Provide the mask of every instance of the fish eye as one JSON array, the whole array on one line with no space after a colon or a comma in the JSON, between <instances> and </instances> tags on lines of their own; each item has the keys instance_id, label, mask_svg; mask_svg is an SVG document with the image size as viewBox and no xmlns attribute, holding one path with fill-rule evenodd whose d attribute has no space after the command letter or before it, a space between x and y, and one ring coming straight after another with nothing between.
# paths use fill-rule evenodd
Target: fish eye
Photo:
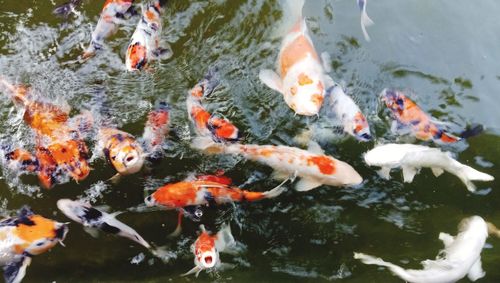
<instances>
[{"instance_id":1,"label":"fish eye","mask_svg":"<svg viewBox=\"0 0 500 283\"><path fill-rule=\"evenodd\" d=\"M42 246L43 246L44 242L39 242L35 245L39 247Z\"/></svg>"},{"instance_id":2,"label":"fish eye","mask_svg":"<svg viewBox=\"0 0 500 283\"><path fill-rule=\"evenodd\" d=\"M129 162L133 160L135 158L132 156L130 156L126 158L126 161Z\"/></svg>"}]
</instances>

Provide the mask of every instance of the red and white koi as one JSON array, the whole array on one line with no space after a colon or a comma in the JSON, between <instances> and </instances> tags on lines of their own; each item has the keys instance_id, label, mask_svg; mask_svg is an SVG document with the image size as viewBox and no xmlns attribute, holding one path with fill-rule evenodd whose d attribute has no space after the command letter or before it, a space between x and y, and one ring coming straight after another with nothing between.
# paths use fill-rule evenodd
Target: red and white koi
<instances>
[{"instance_id":1,"label":"red and white koi","mask_svg":"<svg viewBox=\"0 0 500 283\"><path fill-rule=\"evenodd\" d=\"M150 156L154 157L160 153L162 145L165 141L165 136L167 135L169 128L169 123L170 119L169 114L170 109L169 105L165 102L159 102L155 109L149 113L142 137L144 144L145 150Z\"/></svg>"},{"instance_id":2,"label":"red and white koi","mask_svg":"<svg viewBox=\"0 0 500 283\"><path fill-rule=\"evenodd\" d=\"M215 235L208 233L203 225L200 225L201 232L194 244L190 247L194 255L194 259L195 267L190 270L181 276L185 276L193 274L197 277L201 271L205 270L218 269L222 265L219 253L225 251L235 245L235 241L230 228L229 224L225 224Z\"/></svg>"},{"instance_id":3,"label":"red and white koi","mask_svg":"<svg viewBox=\"0 0 500 283\"><path fill-rule=\"evenodd\" d=\"M161 44L160 37L162 29L162 23L161 16L166 0L154 0L146 6L143 10L142 16L132 37L127 50L126 59L126 67L128 71L142 70L151 61L160 58L167 58L171 56L172 52L169 46L164 43ZM161 45L166 45L166 47L162 47Z\"/></svg>"},{"instance_id":4,"label":"red and white koi","mask_svg":"<svg viewBox=\"0 0 500 283\"><path fill-rule=\"evenodd\" d=\"M202 99L208 97L219 83L218 79L215 76L214 70L212 69L207 74L198 84L189 91L186 102L190 120L192 121L199 136L204 136L211 137L216 142L234 142L240 139L238 128L232 124L229 120L212 115L205 109L201 103Z\"/></svg>"},{"instance_id":5,"label":"red and white koi","mask_svg":"<svg viewBox=\"0 0 500 283\"><path fill-rule=\"evenodd\" d=\"M307 191L315 188L321 185L342 186L358 185L363 181L362 177L348 164L325 154L318 144L311 142L308 150L301 149L287 146L263 145L247 145L238 143L225 145L215 143L200 136L193 141L192 147L210 153L222 153L242 156L247 159L259 162L267 165L276 170L276 177L284 178L297 176L303 178L296 184L295 189L299 191Z\"/></svg>"},{"instance_id":6,"label":"red and white koi","mask_svg":"<svg viewBox=\"0 0 500 283\"><path fill-rule=\"evenodd\" d=\"M167 184L159 188L152 194L144 199L147 206L160 206L167 209L178 209L190 206L204 205L208 205L213 203L219 205L233 202L254 201L265 199L275 198L286 190L281 184L274 189L264 192L253 192L233 187L224 183L220 183L213 181L196 180L192 181L184 181Z\"/></svg>"},{"instance_id":7,"label":"red and white koi","mask_svg":"<svg viewBox=\"0 0 500 283\"><path fill-rule=\"evenodd\" d=\"M269 69L260 71L259 76L260 80L270 88L283 94L286 104L298 114L308 116L317 115L322 105L325 93L324 70L320 59L315 49L312 41L309 35L306 24L301 12L305 0L285 0L285 13L290 13L284 17L295 21L292 27L284 38L282 44L278 59L277 67L279 71L279 75L275 72Z\"/></svg>"},{"instance_id":8,"label":"red and white koi","mask_svg":"<svg viewBox=\"0 0 500 283\"><path fill-rule=\"evenodd\" d=\"M391 112L396 120L392 127L394 131L402 127L409 128L416 138L424 141L433 140L434 142L447 144L456 142L461 140L462 138L448 133L439 127L436 122L415 103L401 92L396 90L384 89L381 94L382 100ZM475 135L482 129L480 128L476 128L470 131L466 131L460 135L464 137Z\"/></svg>"},{"instance_id":9,"label":"red and white koi","mask_svg":"<svg viewBox=\"0 0 500 283\"><path fill-rule=\"evenodd\" d=\"M346 94L340 85L333 83L334 84L327 89L326 93L333 111L342 124L345 132L356 138L358 141L368 141L372 139L368 122L366 118L352 98Z\"/></svg>"},{"instance_id":10,"label":"red and white koi","mask_svg":"<svg viewBox=\"0 0 500 283\"><path fill-rule=\"evenodd\" d=\"M367 0L357 0L357 3L359 8L361 12L361 27L364 37L366 41L370 41L370 38L366 30L366 27L373 25L374 23L369 17L366 11Z\"/></svg>"},{"instance_id":11,"label":"red and white koi","mask_svg":"<svg viewBox=\"0 0 500 283\"><path fill-rule=\"evenodd\" d=\"M4 273L3 275L6 282L11 283L17 283L21 282L31 261L32 257L44 253L63 241L68 231L67 225L43 217L34 213L29 207L25 206L19 210L17 217L6 218L0 221L0 265L3 266Z\"/></svg>"},{"instance_id":12,"label":"red and white koi","mask_svg":"<svg viewBox=\"0 0 500 283\"><path fill-rule=\"evenodd\" d=\"M100 17L91 37L91 41L89 45L83 54L83 58L86 59L91 57L99 50L103 48L104 42L105 39L116 33L118 26L126 17L127 13L131 13L134 0L106 0L101 13Z\"/></svg>"}]
</instances>

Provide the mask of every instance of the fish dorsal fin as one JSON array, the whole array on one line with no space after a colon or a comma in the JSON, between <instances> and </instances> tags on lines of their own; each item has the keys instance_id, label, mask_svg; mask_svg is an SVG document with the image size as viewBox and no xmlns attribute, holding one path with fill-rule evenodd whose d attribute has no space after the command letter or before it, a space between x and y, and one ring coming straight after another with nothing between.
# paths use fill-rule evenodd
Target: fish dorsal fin
<instances>
[{"instance_id":1,"label":"fish dorsal fin","mask_svg":"<svg viewBox=\"0 0 500 283\"><path fill-rule=\"evenodd\" d=\"M471 281L475 281L485 276L485 272L482 268L481 258L478 258L476 262L474 263L469 271L467 276Z\"/></svg>"},{"instance_id":2,"label":"fish dorsal fin","mask_svg":"<svg viewBox=\"0 0 500 283\"><path fill-rule=\"evenodd\" d=\"M19 260L15 261L12 262L4 266L3 266L5 282L10 283L20 283L24 277L25 276L27 267L30 265L31 261L31 257L27 256L22 256Z\"/></svg>"},{"instance_id":3,"label":"fish dorsal fin","mask_svg":"<svg viewBox=\"0 0 500 283\"><path fill-rule=\"evenodd\" d=\"M18 217L23 218L23 217L27 217L31 216L35 214L31 207L27 206L23 206L18 212Z\"/></svg>"},{"instance_id":4,"label":"fish dorsal fin","mask_svg":"<svg viewBox=\"0 0 500 283\"><path fill-rule=\"evenodd\" d=\"M314 141L310 141L308 147L308 151L315 154L320 155L324 155L324 151L323 150L318 143Z\"/></svg>"},{"instance_id":5,"label":"fish dorsal fin","mask_svg":"<svg viewBox=\"0 0 500 283\"><path fill-rule=\"evenodd\" d=\"M442 168L436 167L431 167L432 173L437 177L438 177L445 172L444 171Z\"/></svg>"},{"instance_id":6,"label":"fish dorsal fin","mask_svg":"<svg viewBox=\"0 0 500 283\"><path fill-rule=\"evenodd\" d=\"M447 233L442 232L439 234L439 238L443 243L445 247L446 248L450 246L454 241L455 240L454 237Z\"/></svg>"},{"instance_id":7,"label":"fish dorsal fin","mask_svg":"<svg viewBox=\"0 0 500 283\"><path fill-rule=\"evenodd\" d=\"M295 188L298 191L302 192L311 190L317 187L322 185L322 183L314 179L310 178L302 178L301 180L296 183Z\"/></svg>"}]
</instances>

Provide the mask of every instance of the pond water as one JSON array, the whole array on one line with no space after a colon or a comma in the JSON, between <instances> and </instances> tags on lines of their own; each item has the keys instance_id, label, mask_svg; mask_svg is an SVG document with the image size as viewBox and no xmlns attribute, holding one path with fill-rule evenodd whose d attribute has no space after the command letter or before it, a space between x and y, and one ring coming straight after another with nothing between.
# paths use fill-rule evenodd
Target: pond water
<instances>
[{"instance_id":1,"label":"pond water","mask_svg":"<svg viewBox=\"0 0 500 283\"><path fill-rule=\"evenodd\" d=\"M13 81L27 83L44 96L59 102L66 101L76 112L87 107L96 90L104 88L109 101L114 122L122 129L140 137L148 112L157 100L165 100L171 105L172 129L164 158L150 170L123 178L116 184L106 182L115 172L98 154L93 160L91 175L83 182L58 185L49 191L41 189L33 175L20 178L4 172L0 184L0 213L9 215L25 204L30 205L36 212L63 222L68 220L55 206L57 199L82 197L96 204L109 206L111 211L125 211L117 218L133 227L146 239L175 253L177 258L165 264L139 246L125 239L103 234L96 238L85 233L80 224L72 223L65 244L34 258L24 282L185 282L189 281L252 282L312 282L333 281L356 282L400 282L388 270L364 265L353 258L354 250L374 255L417 269L421 260L433 258L442 245L438 238L439 231L455 234L461 218L477 214L500 226L500 194L497 181L478 184L478 193L469 193L458 178L447 173L436 179L429 170L423 170L411 184L403 183L399 171L389 181L380 179L375 170L364 165L362 154L378 143L408 141L389 132L390 120L379 104L378 95L386 86L407 90L420 106L442 121L452 123L454 131L472 124L483 124L485 132L457 146L447 148L462 162L500 179L500 126L499 96L500 84L500 23L500 2L493 0L472 1L462 0L384 0L368 1L367 11L376 24L368 28L372 41L365 42L360 27L359 11L355 0L308 0L303 10L317 50L331 54L332 78L344 84L366 114L376 139L369 143L361 143L334 131L319 142L327 153L348 162L366 179L360 188L338 188L323 186L306 194L290 190L276 199L206 210L201 222L209 224L230 221L235 238L243 249L238 255L222 255L222 261L233 264L234 268L210 274L202 272L199 278L179 276L193 267L193 256L188 246L196 239L199 223L185 220L183 234L174 240L166 237L175 227L177 215L175 211L141 211L144 197L166 182L181 180L193 173L209 173L221 169L237 183L251 190L266 190L280 183L271 178L271 169L257 163L227 156L207 156L188 147L192 134L185 107L186 93L213 64L219 65L222 85L207 102L211 112L222 114L238 125L248 143L296 145L292 139L316 120L294 115L284 102L282 96L261 84L258 79L259 69L274 67L281 40L275 35L282 15L279 1L257 0L169 1L163 20L165 24L162 36L172 46L173 58L159 62L150 72L130 73L125 71L124 58L127 45L137 23L135 18L125 22L97 56L81 65L73 62L88 43L104 1L87 0L66 20L54 17L51 12L61 1L0 0L0 73ZM0 101L0 131L2 138L21 145L33 143L33 136L8 98ZM478 282L500 282L500 240L491 237L481 256L486 276Z\"/></svg>"}]
</instances>

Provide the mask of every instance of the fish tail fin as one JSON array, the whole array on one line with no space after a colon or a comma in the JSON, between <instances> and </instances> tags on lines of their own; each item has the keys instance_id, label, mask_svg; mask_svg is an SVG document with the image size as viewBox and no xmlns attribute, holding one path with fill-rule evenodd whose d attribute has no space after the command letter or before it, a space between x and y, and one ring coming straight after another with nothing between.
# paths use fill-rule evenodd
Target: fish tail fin
<instances>
[{"instance_id":1,"label":"fish tail fin","mask_svg":"<svg viewBox=\"0 0 500 283\"><path fill-rule=\"evenodd\" d=\"M400 277L404 280L409 281L414 281L409 275L404 268L403 268L399 266L375 257L361 253L356 253L355 251L354 256L354 258L357 259L361 260L362 263L370 265L374 265L381 266L389 268L389 270Z\"/></svg>"},{"instance_id":2,"label":"fish tail fin","mask_svg":"<svg viewBox=\"0 0 500 283\"><path fill-rule=\"evenodd\" d=\"M469 191L473 192L476 190L476 186L471 182L474 181L490 181L494 180L494 177L488 174L479 171L473 168L455 161L457 166L459 166L459 169L458 176L461 180L466 186Z\"/></svg>"},{"instance_id":3,"label":"fish tail fin","mask_svg":"<svg viewBox=\"0 0 500 283\"><path fill-rule=\"evenodd\" d=\"M210 154L216 154L224 152L224 145L219 143L214 142L210 137L195 137L191 143L191 147Z\"/></svg>"},{"instance_id":4,"label":"fish tail fin","mask_svg":"<svg viewBox=\"0 0 500 283\"><path fill-rule=\"evenodd\" d=\"M489 235L493 235L499 238L500 238L500 230L493 224L489 222L487 222L488 232Z\"/></svg>"},{"instance_id":5,"label":"fish tail fin","mask_svg":"<svg viewBox=\"0 0 500 283\"><path fill-rule=\"evenodd\" d=\"M290 179L285 179L284 181L274 188L270 190L263 193L264 197L269 199L271 198L275 198L277 197L286 191L287 189L288 188L283 185Z\"/></svg>"},{"instance_id":6,"label":"fish tail fin","mask_svg":"<svg viewBox=\"0 0 500 283\"><path fill-rule=\"evenodd\" d=\"M366 41L370 41L371 40L366 30L366 27L373 25L374 23L369 17L365 10L364 9L361 13L361 27L364 37Z\"/></svg>"},{"instance_id":7,"label":"fish tail fin","mask_svg":"<svg viewBox=\"0 0 500 283\"><path fill-rule=\"evenodd\" d=\"M301 19L302 17L302 10L305 3L305 0L283 0L283 9L284 15L283 15L285 19L289 19L295 22Z\"/></svg>"},{"instance_id":8,"label":"fish tail fin","mask_svg":"<svg viewBox=\"0 0 500 283\"><path fill-rule=\"evenodd\" d=\"M468 138L473 137L478 135L484 131L484 127L482 125L478 124L474 124L469 128L463 131L460 135L461 138Z\"/></svg>"}]
</instances>

